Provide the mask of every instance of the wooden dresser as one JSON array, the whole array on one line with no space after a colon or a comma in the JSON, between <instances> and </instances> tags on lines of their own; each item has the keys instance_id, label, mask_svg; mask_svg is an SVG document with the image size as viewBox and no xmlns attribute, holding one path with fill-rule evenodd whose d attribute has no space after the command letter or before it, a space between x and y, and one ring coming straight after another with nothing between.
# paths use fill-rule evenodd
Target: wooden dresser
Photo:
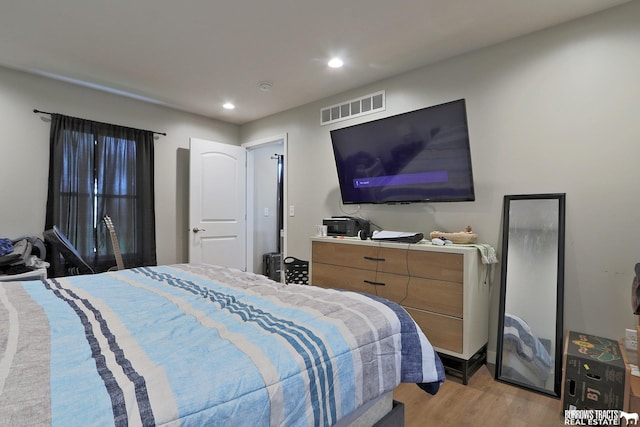
<instances>
[{"instance_id":1,"label":"wooden dresser","mask_svg":"<svg viewBox=\"0 0 640 427\"><path fill-rule=\"evenodd\" d=\"M486 349L488 338L489 285L485 281L484 267L481 263L478 250L474 247L453 245L437 246L428 243L406 244L346 238L320 237L312 239L312 255L310 275L312 285L370 293L386 298L402 305L417 322L440 356L447 369L460 374L465 385L468 378L480 366L486 362Z\"/></svg>"}]
</instances>

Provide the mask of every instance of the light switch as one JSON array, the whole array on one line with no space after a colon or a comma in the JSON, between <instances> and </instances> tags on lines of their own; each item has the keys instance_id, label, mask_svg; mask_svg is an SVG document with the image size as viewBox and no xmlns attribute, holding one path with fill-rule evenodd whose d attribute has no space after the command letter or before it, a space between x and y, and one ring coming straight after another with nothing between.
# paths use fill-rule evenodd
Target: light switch
<instances>
[{"instance_id":1,"label":"light switch","mask_svg":"<svg viewBox=\"0 0 640 427\"><path fill-rule=\"evenodd\" d=\"M265 207L263 213L264 217L268 217L269 215L269 208L267 207Z\"/></svg>"},{"instance_id":2,"label":"light switch","mask_svg":"<svg viewBox=\"0 0 640 427\"><path fill-rule=\"evenodd\" d=\"M294 217L295 215L295 207L294 205L290 205L289 208L289 215L290 217Z\"/></svg>"}]
</instances>

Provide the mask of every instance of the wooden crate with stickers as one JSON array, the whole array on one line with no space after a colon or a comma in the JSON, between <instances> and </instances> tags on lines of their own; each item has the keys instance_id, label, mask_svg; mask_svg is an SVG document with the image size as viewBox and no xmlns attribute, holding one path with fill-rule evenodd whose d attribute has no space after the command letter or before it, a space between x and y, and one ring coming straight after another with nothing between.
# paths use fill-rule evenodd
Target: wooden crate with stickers
<instances>
[{"instance_id":1,"label":"wooden crate with stickers","mask_svg":"<svg viewBox=\"0 0 640 427\"><path fill-rule=\"evenodd\" d=\"M630 382L630 368L620 344L616 340L570 331L565 338L562 395L563 410L589 409L596 410L618 410L627 411L629 404Z\"/></svg>"}]
</instances>

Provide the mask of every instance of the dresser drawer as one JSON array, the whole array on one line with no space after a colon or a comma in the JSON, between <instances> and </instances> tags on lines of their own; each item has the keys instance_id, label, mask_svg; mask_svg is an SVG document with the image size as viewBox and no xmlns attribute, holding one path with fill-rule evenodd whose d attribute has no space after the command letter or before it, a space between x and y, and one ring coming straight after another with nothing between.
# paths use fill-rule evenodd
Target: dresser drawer
<instances>
[{"instance_id":1,"label":"dresser drawer","mask_svg":"<svg viewBox=\"0 0 640 427\"><path fill-rule=\"evenodd\" d=\"M399 304L406 297L409 280L408 276L379 272L378 271L375 281L380 285L376 286L374 290L370 288L368 292L387 299Z\"/></svg>"},{"instance_id":2,"label":"dresser drawer","mask_svg":"<svg viewBox=\"0 0 640 427\"><path fill-rule=\"evenodd\" d=\"M453 282L463 283L464 269L464 255L460 254L418 250L412 250L407 253L409 274L413 276Z\"/></svg>"},{"instance_id":3,"label":"dresser drawer","mask_svg":"<svg viewBox=\"0 0 640 427\"><path fill-rule=\"evenodd\" d=\"M376 275L375 271L313 262L312 264L311 281L312 285L328 288L342 289L359 292L375 293L375 288L366 282L376 282Z\"/></svg>"},{"instance_id":4,"label":"dresser drawer","mask_svg":"<svg viewBox=\"0 0 640 427\"><path fill-rule=\"evenodd\" d=\"M455 318L410 308L406 308L407 311L413 318L420 327L433 346L458 353L462 353L463 349L463 323L462 319Z\"/></svg>"},{"instance_id":5,"label":"dresser drawer","mask_svg":"<svg viewBox=\"0 0 640 427\"><path fill-rule=\"evenodd\" d=\"M376 258L378 259L377 267L377 271L381 272L398 274L403 275L408 275L408 266L407 264L408 250L404 249L399 249L380 247Z\"/></svg>"},{"instance_id":6,"label":"dresser drawer","mask_svg":"<svg viewBox=\"0 0 640 427\"><path fill-rule=\"evenodd\" d=\"M463 318L463 285L460 283L442 281L417 277L411 277L408 285L407 296L402 304L406 306L425 310L460 318Z\"/></svg>"},{"instance_id":7,"label":"dresser drawer","mask_svg":"<svg viewBox=\"0 0 640 427\"><path fill-rule=\"evenodd\" d=\"M378 247L370 246L347 244L341 244L326 242L312 242L312 261L327 264L339 265L364 269L375 270L377 265Z\"/></svg>"}]
</instances>

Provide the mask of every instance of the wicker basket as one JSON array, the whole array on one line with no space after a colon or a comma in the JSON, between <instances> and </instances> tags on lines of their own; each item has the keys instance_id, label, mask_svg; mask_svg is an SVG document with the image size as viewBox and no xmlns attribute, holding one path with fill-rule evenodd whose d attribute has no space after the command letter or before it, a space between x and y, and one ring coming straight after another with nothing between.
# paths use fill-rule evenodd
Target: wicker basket
<instances>
[{"instance_id":1,"label":"wicker basket","mask_svg":"<svg viewBox=\"0 0 640 427\"><path fill-rule=\"evenodd\" d=\"M309 262L307 261L298 259L294 257L286 257L283 262L284 266L285 274L285 283L290 284L298 284L309 285Z\"/></svg>"}]
</instances>

